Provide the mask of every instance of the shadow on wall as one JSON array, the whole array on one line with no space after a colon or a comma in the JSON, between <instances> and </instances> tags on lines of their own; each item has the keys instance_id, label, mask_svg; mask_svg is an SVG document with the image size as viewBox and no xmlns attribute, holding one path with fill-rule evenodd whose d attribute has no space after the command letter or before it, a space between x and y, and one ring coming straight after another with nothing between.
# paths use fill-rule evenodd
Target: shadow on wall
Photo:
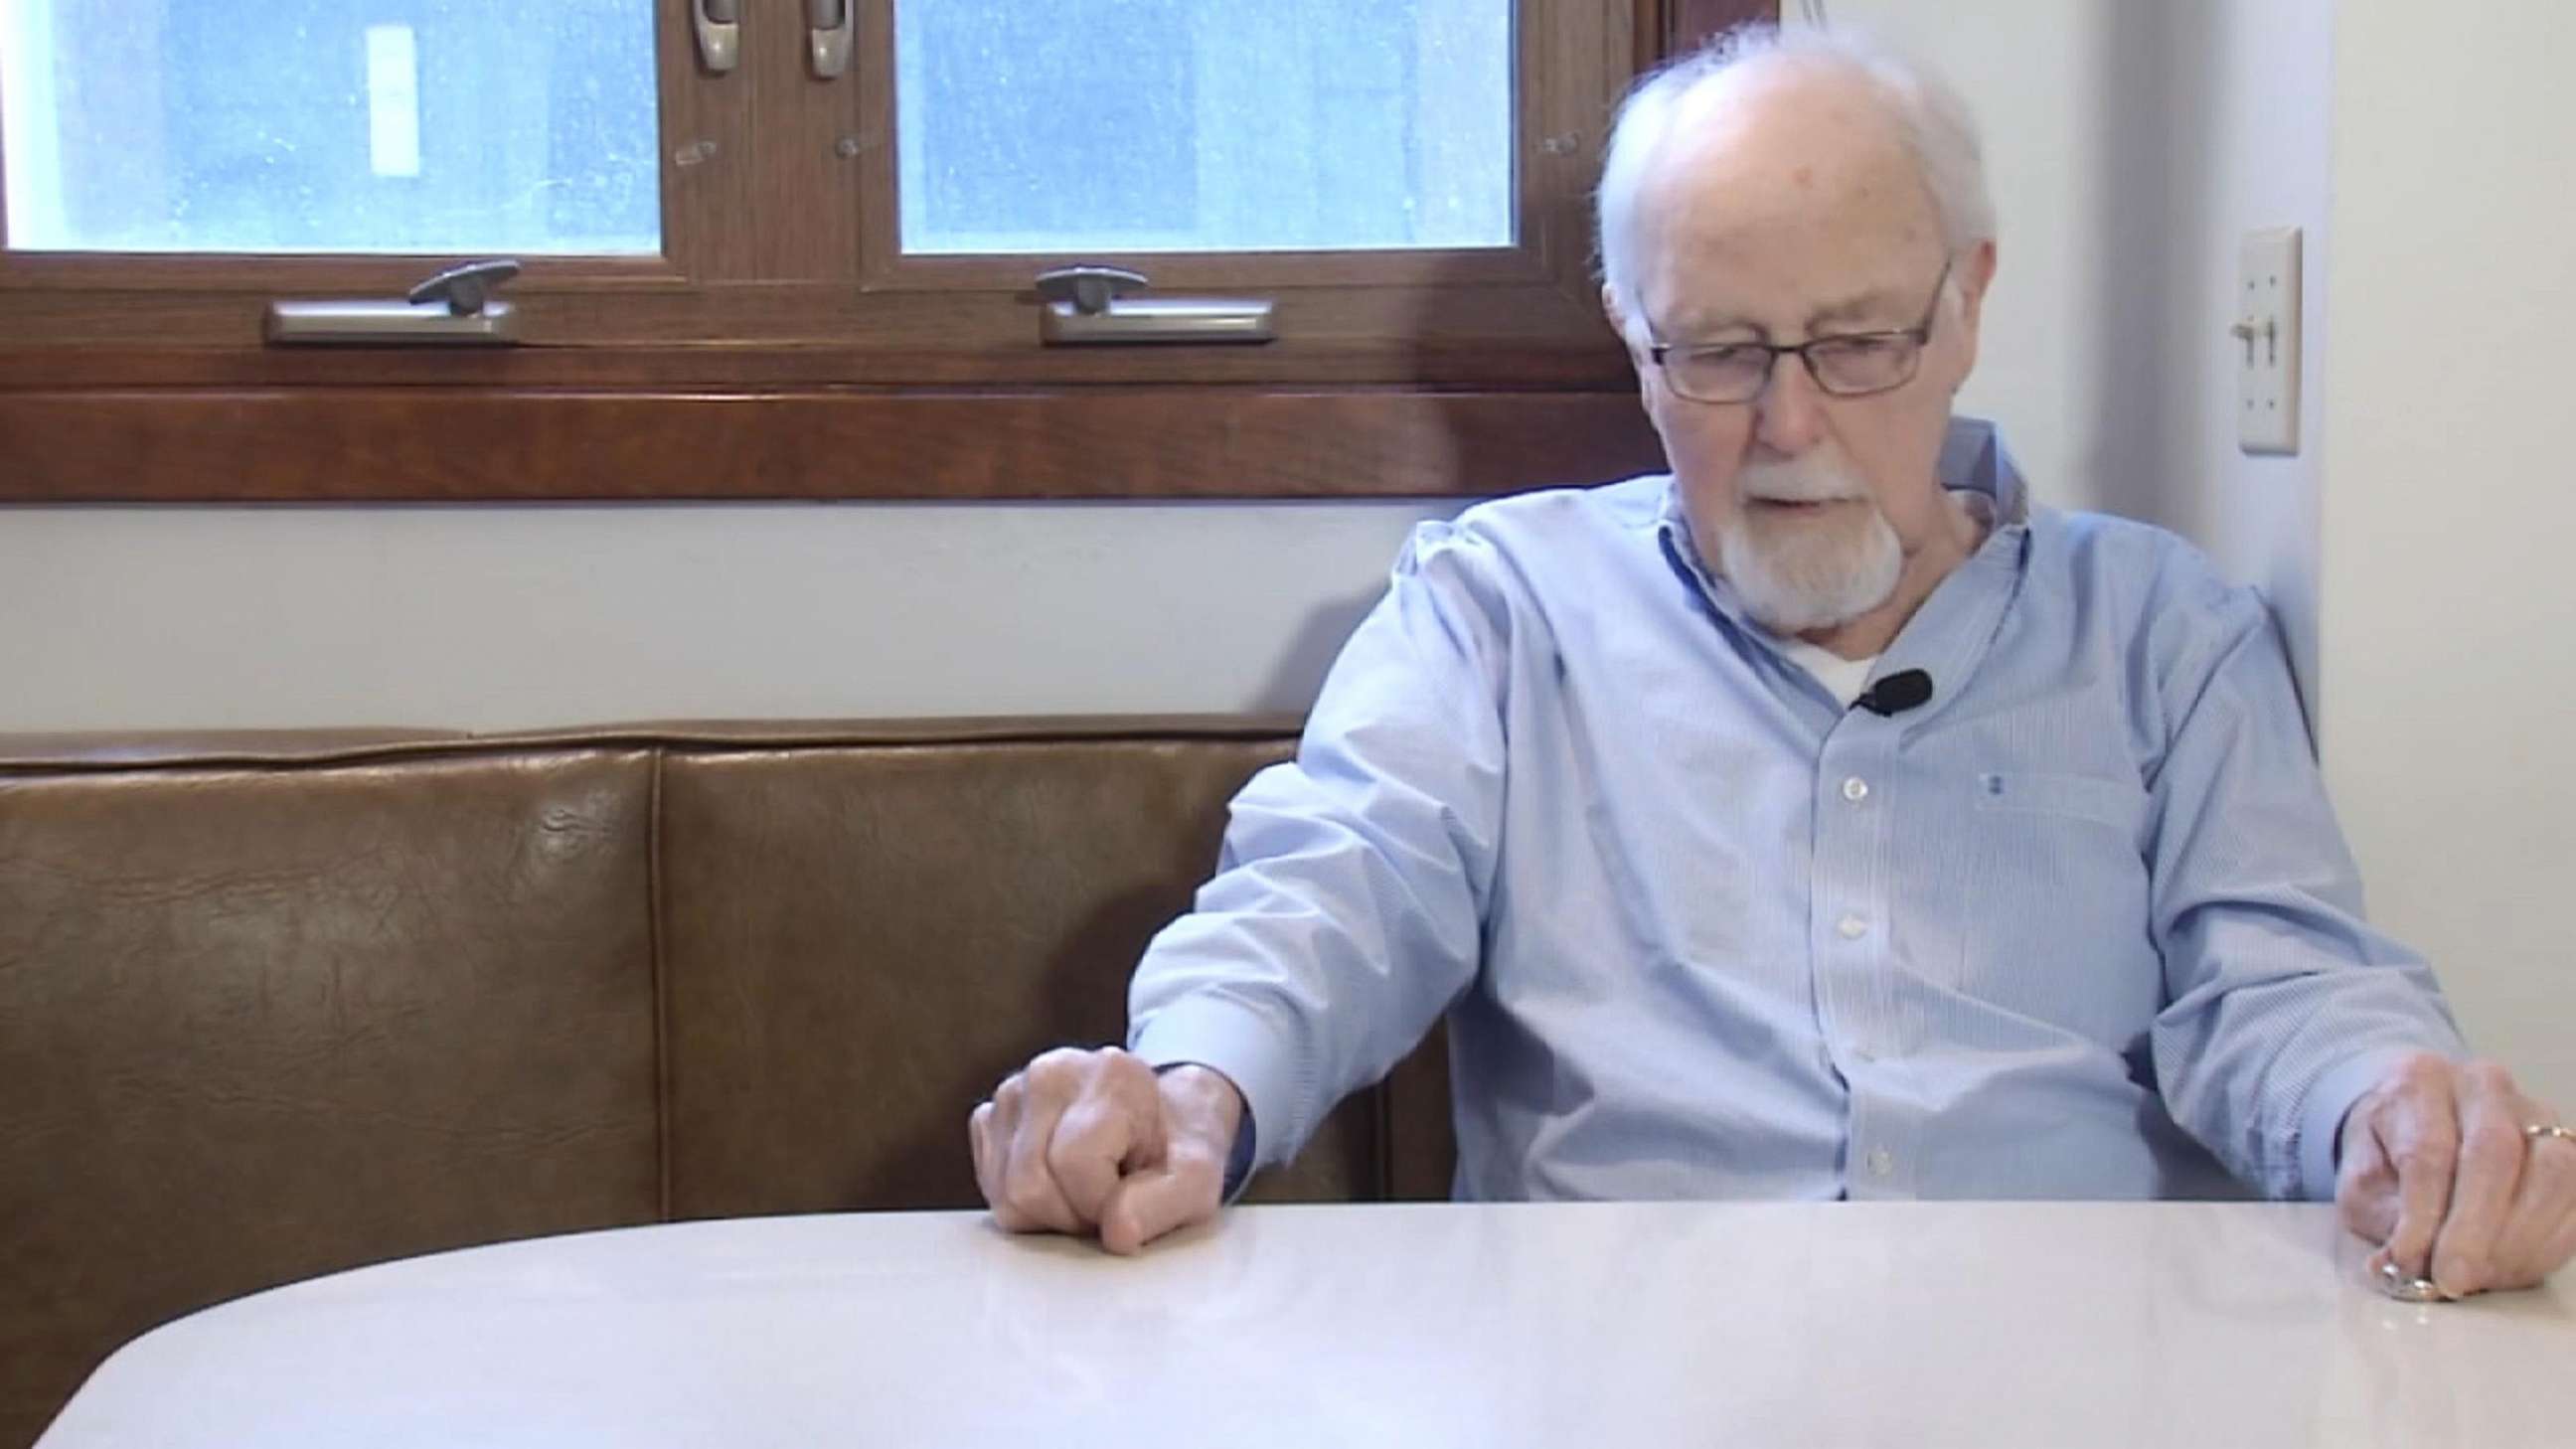
<instances>
[{"instance_id":1,"label":"shadow on wall","mask_svg":"<svg viewBox=\"0 0 2576 1449\"><path fill-rule=\"evenodd\" d=\"M2101 104L2096 111L2104 203L2099 407L2090 466L2103 510L2159 524L2191 538L2210 537L2201 488L2181 486L2182 470L2200 465L2192 436L2192 402L2177 390L2221 321L2195 315L2210 270L2233 259L2208 254L2212 203L2205 174L2214 143L2208 77L2224 72L2225 26L2219 23L2220 0L2159 0L2106 5L2098 64Z\"/></svg>"},{"instance_id":2,"label":"shadow on wall","mask_svg":"<svg viewBox=\"0 0 2576 1449\"><path fill-rule=\"evenodd\" d=\"M1355 629L1384 594L1381 588L1324 601L1311 611L1284 648L1248 708L1254 712L1304 715L1311 707L1334 660Z\"/></svg>"},{"instance_id":3,"label":"shadow on wall","mask_svg":"<svg viewBox=\"0 0 2576 1449\"><path fill-rule=\"evenodd\" d=\"M1437 480L1451 492L1421 500L1425 513L1450 517L1485 499L1515 488L1584 487L1665 468L1661 448L1637 399L1637 384L1617 335L1602 317L1598 370L1586 359L1580 368L1587 401L1606 398L1616 406L1579 409L1585 434L1548 439L1544 458L1531 457L1529 436L1480 436L1468 428L1463 414L1422 414L1421 424L1391 442L1397 456L1375 460L1410 477ZM1281 653L1248 709L1266 712L1307 712L1345 641L1385 593L1382 581L1368 590L1319 602ZM1442 277L1415 293L1419 310L1408 320L1417 376L1451 378L1461 349L1456 312L1435 317ZM1599 279L1587 234L1582 245L1583 266L1560 269L1555 286L1584 315L1600 318ZM1528 376L1538 378L1560 372L1569 360L1561 355ZM1472 390L1508 391L1510 385L1489 383ZM1478 281L1462 264L1458 283Z\"/></svg>"}]
</instances>

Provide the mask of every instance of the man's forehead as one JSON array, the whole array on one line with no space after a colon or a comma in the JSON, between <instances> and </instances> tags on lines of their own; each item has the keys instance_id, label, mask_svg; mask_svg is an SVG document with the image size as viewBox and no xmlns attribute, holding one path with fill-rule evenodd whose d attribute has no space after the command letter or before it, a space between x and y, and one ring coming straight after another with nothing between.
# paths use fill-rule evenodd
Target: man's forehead
<instances>
[{"instance_id":1,"label":"man's forehead","mask_svg":"<svg viewBox=\"0 0 2576 1449\"><path fill-rule=\"evenodd\" d=\"M1702 110L1661 152L1639 197L1640 300L1668 337L1687 324L1704 329L1728 325L1780 328L1891 317L1919 307L1940 254L1938 214L1913 155L1877 108L1830 87L1774 85L1770 90Z\"/></svg>"},{"instance_id":2,"label":"man's forehead","mask_svg":"<svg viewBox=\"0 0 2576 1449\"><path fill-rule=\"evenodd\" d=\"M1649 162L1650 190L1751 192L1780 189L1782 202L1819 199L1839 189L1880 187L1889 181L1921 180L1902 118L1873 81L1848 69L1783 61L1717 76L1679 99Z\"/></svg>"},{"instance_id":3,"label":"man's forehead","mask_svg":"<svg viewBox=\"0 0 2576 1449\"><path fill-rule=\"evenodd\" d=\"M1712 278L1712 286L1691 287L1685 277L1666 300L1649 299L1649 313L1659 336L1672 341L1690 340L1732 331L1746 331L1764 334L1864 329L1877 330L1911 326L1928 297L1930 278L1872 283L1855 278L1847 285L1822 289L1756 288Z\"/></svg>"},{"instance_id":4,"label":"man's forehead","mask_svg":"<svg viewBox=\"0 0 2576 1449\"><path fill-rule=\"evenodd\" d=\"M1943 254L1936 227L1928 225L1842 223L1824 217L1804 226L1734 227L1720 233L1681 233L1650 241L1639 275L1639 301L1650 324L1666 340L1678 340L1731 328L1775 333L1831 327L1852 328L1911 326L1927 301Z\"/></svg>"}]
</instances>

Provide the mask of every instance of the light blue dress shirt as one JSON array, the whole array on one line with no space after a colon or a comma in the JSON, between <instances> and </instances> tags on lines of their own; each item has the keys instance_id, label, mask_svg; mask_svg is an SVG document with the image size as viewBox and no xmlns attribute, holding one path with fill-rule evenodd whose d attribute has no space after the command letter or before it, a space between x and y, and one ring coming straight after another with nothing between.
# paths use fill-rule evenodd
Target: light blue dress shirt
<instances>
[{"instance_id":1,"label":"light blue dress shirt","mask_svg":"<svg viewBox=\"0 0 2576 1449\"><path fill-rule=\"evenodd\" d=\"M1146 953L1131 983L1131 1048L1151 1063L1207 1063L1244 1090L1258 1166L1287 1161L1339 1098L1381 1076L1448 1014L1461 1199L1575 1198L2332 1196L2335 1134L2348 1107L2404 1053L2463 1049L2427 966L2362 920L2357 873L2330 811L2268 611L2177 538L2136 522L2026 507L2021 481L1986 425L1961 421L1944 451L1942 482L1986 495L1990 535L1928 598L1879 660L1874 676L1928 671L1933 698L1892 718L1842 707L1759 627L1697 556L1668 477L1511 497L1420 528L1329 676L1294 761L1262 772L1236 798L1217 874Z\"/></svg>"}]
</instances>

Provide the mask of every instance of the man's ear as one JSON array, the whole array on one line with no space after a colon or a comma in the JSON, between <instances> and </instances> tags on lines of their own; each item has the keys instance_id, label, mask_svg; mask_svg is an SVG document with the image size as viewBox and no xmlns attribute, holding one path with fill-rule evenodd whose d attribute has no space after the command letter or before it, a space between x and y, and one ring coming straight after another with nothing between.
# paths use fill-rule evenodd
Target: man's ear
<instances>
[{"instance_id":1,"label":"man's ear","mask_svg":"<svg viewBox=\"0 0 2576 1449\"><path fill-rule=\"evenodd\" d=\"M1998 254L1996 241L1988 239L1979 243L1959 262L1954 271L1960 298L1960 331L1966 347L1961 373L1962 379L1973 369L1979 350L1983 302L1997 272Z\"/></svg>"},{"instance_id":2,"label":"man's ear","mask_svg":"<svg viewBox=\"0 0 2576 1449\"><path fill-rule=\"evenodd\" d=\"M1620 335L1638 379L1641 401L1652 416L1652 402L1649 385L1651 361L1641 350L1636 339L1639 334L1630 330L1630 321L1613 289L1605 283L1601 290L1601 300L1605 315L1612 326Z\"/></svg>"},{"instance_id":3,"label":"man's ear","mask_svg":"<svg viewBox=\"0 0 2576 1449\"><path fill-rule=\"evenodd\" d=\"M1611 326L1621 334L1623 341L1627 338L1627 318L1614 289L1606 281L1600 288L1600 298L1604 313Z\"/></svg>"}]
</instances>

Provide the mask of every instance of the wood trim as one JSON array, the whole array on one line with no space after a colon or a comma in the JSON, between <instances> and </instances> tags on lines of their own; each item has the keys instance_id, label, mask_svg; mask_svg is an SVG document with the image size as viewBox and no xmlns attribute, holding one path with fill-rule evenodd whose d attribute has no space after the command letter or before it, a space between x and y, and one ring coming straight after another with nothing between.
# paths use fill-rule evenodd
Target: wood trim
<instances>
[{"instance_id":1,"label":"wood trim","mask_svg":"<svg viewBox=\"0 0 2576 1449\"><path fill-rule=\"evenodd\" d=\"M848 289L860 276L862 151L857 156L839 154L843 141L864 140L859 67L855 61L845 75L826 81L811 74L805 6L789 3L760 4L746 3L741 77L750 83L756 130L747 164L754 210L734 217L709 219L712 226L747 227L757 240L749 276L763 282L825 281ZM850 0L853 7L891 9Z\"/></svg>"},{"instance_id":2,"label":"wood trim","mask_svg":"<svg viewBox=\"0 0 2576 1449\"><path fill-rule=\"evenodd\" d=\"M1674 57L1685 53L1721 33L1749 23L1779 23L1781 7L1777 0L1663 0L1665 15L1663 56Z\"/></svg>"},{"instance_id":3,"label":"wood trim","mask_svg":"<svg viewBox=\"0 0 2576 1449\"><path fill-rule=\"evenodd\" d=\"M165 389L230 390L327 386L735 390L838 387L1075 387L1268 382L1310 387L1447 384L1458 390L1623 390L1634 382L1625 354L1606 336L1600 347L1581 351L1472 342L1381 345L1277 344L1265 348L1187 347L1102 351L1026 347L1010 354L831 347L755 348L655 346L603 349L529 347L500 349L156 348L144 342L114 347L0 349L0 392Z\"/></svg>"},{"instance_id":4,"label":"wood trim","mask_svg":"<svg viewBox=\"0 0 2576 1449\"><path fill-rule=\"evenodd\" d=\"M1035 295L1027 291L868 293L846 283L806 282L580 290L513 286L527 349L576 349L593 356L633 347L747 351L829 347L852 353L952 353L979 361L997 382L1019 380L1019 363L1041 353ZM1405 289L1361 286L1257 289L1276 302L1281 344L1240 350L1252 357L1312 348L1404 351L1446 345L1453 349L1606 351L1616 344L1588 287L1578 294L1556 281L1510 285L1446 285ZM184 291L120 290L0 292L0 349L196 347L245 355L261 352L262 316L275 295L333 295L332 289L234 288ZM1161 349L1087 348L1104 380L1120 380ZM344 358L372 379L431 349L395 347L372 359Z\"/></svg>"},{"instance_id":5,"label":"wood trim","mask_svg":"<svg viewBox=\"0 0 2576 1449\"><path fill-rule=\"evenodd\" d=\"M6 136L0 134L0 265L4 265L10 254L8 250L9 228L7 205L8 190L7 181L8 170ZM0 77L0 115L6 115L5 77Z\"/></svg>"},{"instance_id":6,"label":"wood trim","mask_svg":"<svg viewBox=\"0 0 2576 1449\"><path fill-rule=\"evenodd\" d=\"M283 348L254 351L149 346L0 349L0 392L171 389L209 391L334 386L737 391L860 386L882 388L1090 387L1271 383L1301 387L1448 386L1454 390L1620 391L1634 385L1626 355L1607 337L1597 349L1518 348L1490 343L1407 343L1388 346L1276 344L1268 348L1182 347L1101 352L1030 347L1003 360L990 353L893 349L691 347L456 349L443 350Z\"/></svg>"},{"instance_id":7,"label":"wood trim","mask_svg":"<svg viewBox=\"0 0 2576 1449\"><path fill-rule=\"evenodd\" d=\"M1661 468L1660 449L1632 391L1427 393L1386 390L1295 391L1227 387L924 394L852 391L692 392L569 392L311 387L261 390L0 392L0 502L860 499L1297 498L1487 494L1608 479Z\"/></svg>"},{"instance_id":8,"label":"wood trim","mask_svg":"<svg viewBox=\"0 0 2576 1449\"><path fill-rule=\"evenodd\" d=\"M1129 267L1147 274L1156 290L1222 288L1261 292L1316 286L1419 287L1506 284L1544 280L1548 274L1537 246L1513 248L1390 250L1367 252L1303 251L1195 253L1108 252L909 256L880 265L871 263L865 286L872 292L1028 292L1038 272L1073 260Z\"/></svg>"},{"instance_id":9,"label":"wood trim","mask_svg":"<svg viewBox=\"0 0 2576 1449\"><path fill-rule=\"evenodd\" d=\"M269 297L341 293L364 297L392 297L438 270L457 264L456 256L330 255L104 254L0 251L0 291L101 293L171 291L227 292ZM687 277L663 256L532 256L522 258L525 269L508 294L671 291L686 286Z\"/></svg>"}]
</instances>

